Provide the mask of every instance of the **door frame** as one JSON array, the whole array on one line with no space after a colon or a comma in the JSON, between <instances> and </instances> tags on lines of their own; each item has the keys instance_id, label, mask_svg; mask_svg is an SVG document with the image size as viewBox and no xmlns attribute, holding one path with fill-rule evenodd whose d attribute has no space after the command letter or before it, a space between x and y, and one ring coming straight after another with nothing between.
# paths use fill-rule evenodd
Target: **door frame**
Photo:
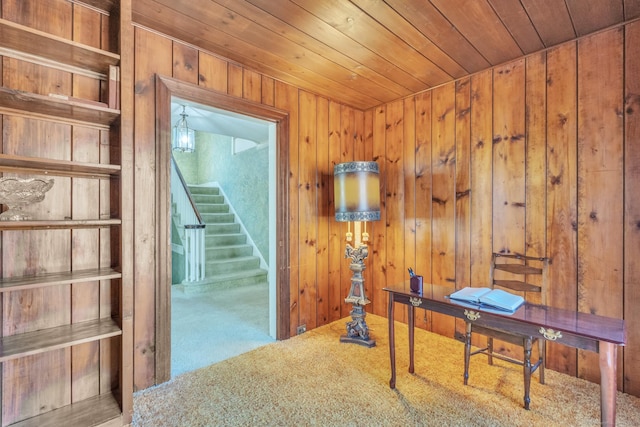
<instances>
[{"instance_id":1,"label":"door frame","mask_svg":"<svg viewBox=\"0 0 640 427\"><path fill-rule=\"evenodd\" d=\"M276 340L282 340L290 337L290 315L289 311L290 295L288 267L289 263L289 223L287 217L287 208L289 204L289 163L288 159L289 143L289 113L267 105L260 104L164 76L156 75L156 193L158 209L156 213L156 275L157 279L155 299L156 305L156 384L168 381L171 377L171 258L170 177L171 141L171 100L172 96L204 105L264 120L275 124L276 128L276 267Z\"/></svg>"}]
</instances>

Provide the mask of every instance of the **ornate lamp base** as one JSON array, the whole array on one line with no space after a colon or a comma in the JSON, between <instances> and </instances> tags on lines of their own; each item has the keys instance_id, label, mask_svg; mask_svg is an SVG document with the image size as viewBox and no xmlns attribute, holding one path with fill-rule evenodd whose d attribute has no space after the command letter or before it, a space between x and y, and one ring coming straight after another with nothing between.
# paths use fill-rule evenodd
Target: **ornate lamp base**
<instances>
[{"instance_id":1,"label":"ornate lamp base","mask_svg":"<svg viewBox=\"0 0 640 427\"><path fill-rule=\"evenodd\" d=\"M369 331L365 320L366 314L362 305L354 304L350 313L353 319L346 324L347 334L340 337L340 342L359 344L370 348L375 346L377 342L369 337Z\"/></svg>"},{"instance_id":2,"label":"ornate lamp base","mask_svg":"<svg viewBox=\"0 0 640 427\"><path fill-rule=\"evenodd\" d=\"M353 273L351 280L351 286L349 294L344 302L354 304L350 314L353 319L346 324L347 334L340 337L340 342L354 343L368 347L375 347L375 341L370 339L368 327L365 320L366 314L363 306L370 302L365 294L362 272L365 268L364 260L368 254L368 249L366 245L361 245L356 249L347 244L345 255L352 260L350 267Z\"/></svg>"}]
</instances>

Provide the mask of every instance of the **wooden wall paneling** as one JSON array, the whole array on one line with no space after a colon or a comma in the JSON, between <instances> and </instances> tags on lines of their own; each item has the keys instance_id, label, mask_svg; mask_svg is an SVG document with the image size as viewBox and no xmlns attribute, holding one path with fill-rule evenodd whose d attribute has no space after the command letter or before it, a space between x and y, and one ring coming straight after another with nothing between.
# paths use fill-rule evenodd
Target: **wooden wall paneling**
<instances>
[{"instance_id":1,"label":"wooden wall paneling","mask_svg":"<svg viewBox=\"0 0 640 427\"><path fill-rule=\"evenodd\" d=\"M71 347L72 367L72 402L80 401L99 394L100 387L100 361L99 357L100 341L96 341ZM76 178L71 178L72 210L72 219L100 218L100 183L98 179ZM99 268L100 248L100 229L75 229L71 231L72 245L71 250L72 270L95 268ZM71 285L71 319L73 323L96 319L100 318L100 285L98 281L75 283ZM72 134L72 160L90 163L99 163L100 157L100 130L74 126Z\"/></svg>"},{"instance_id":2,"label":"wooden wall paneling","mask_svg":"<svg viewBox=\"0 0 640 427\"><path fill-rule=\"evenodd\" d=\"M344 223L335 221L335 202L333 173L335 165L341 163L341 105L330 101L328 115L328 160L327 171L329 175L328 183L329 187L329 237L328 248L329 252L328 267L328 281L329 315L329 321L334 321L344 317L341 310L342 302L347 295L342 295L342 273L343 265L347 262L344 258L345 244L345 235L346 227Z\"/></svg>"},{"instance_id":3,"label":"wooden wall paneling","mask_svg":"<svg viewBox=\"0 0 640 427\"><path fill-rule=\"evenodd\" d=\"M470 179L471 125L470 117L471 99L470 87L471 83L469 78L464 78L455 82L455 210L455 284L456 290L471 285L471 244L470 223L471 219L470 204ZM461 319L456 319L456 336L463 338L466 330L465 322Z\"/></svg>"},{"instance_id":4,"label":"wooden wall paneling","mask_svg":"<svg viewBox=\"0 0 640 427\"><path fill-rule=\"evenodd\" d=\"M5 57L3 69L3 83L5 87L9 87L13 89L34 93L46 96L50 94L72 95L71 75L70 73L46 67L12 58Z\"/></svg>"},{"instance_id":5,"label":"wooden wall paneling","mask_svg":"<svg viewBox=\"0 0 640 427\"><path fill-rule=\"evenodd\" d=\"M317 278L317 261L318 225L315 219L318 217L317 202L317 176L318 170L317 165L316 114L317 110L316 101L316 96L304 91L299 91L299 112L300 116L299 127L298 197L299 239L299 298L299 324L304 324L310 329L316 328L317 300L318 287Z\"/></svg>"},{"instance_id":6,"label":"wooden wall paneling","mask_svg":"<svg viewBox=\"0 0 640 427\"><path fill-rule=\"evenodd\" d=\"M431 120L432 116L431 103L431 92L428 91L415 95L415 184L416 190L415 201L416 205L415 210L416 255L415 268L416 273L423 276L423 285L426 293L430 290L429 286L432 282L432 261L431 257L432 235L432 167ZM416 326L425 329L430 329L429 311L417 311L415 322Z\"/></svg>"},{"instance_id":7,"label":"wooden wall paneling","mask_svg":"<svg viewBox=\"0 0 640 427\"><path fill-rule=\"evenodd\" d=\"M578 40L578 267L578 310L607 316L620 317L623 312L623 244L623 174L623 107L622 103L624 66L623 61L622 28ZM599 379L598 354L578 350L578 375L596 383ZM602 90L602 82L607 82L607 90ZM623 384L620 377L617 384Z\"/></svg>"},{"instance_id":8,"label":"wooden wall paneling","mask_svg":"<svg viewBox=\"0 0 640 427\"><path fill-rule=\"evenodd\" d=\"M416 260L418 251L416 245L416 202L417 198L416 179L416 116L415 118L416 106L415 97L408 97L403 100L403 154L402 174L403 178L403 202L404 222L403 237L404 243L403 254L403 264L399 265L400 271L398 272L399 282L400 283L409 279L408 269L410 268L418 274L420 274L416 269ZM407 319L406 310L399 310L403 318L404 323ZM415 316L420 317L420 310L416 310Z\"/></svg>"},{"instance_id":9,"label":"wooden wall paneling","mask_svg":"<svg viewBox=\"0 0 640 427\"><path fill-rule=\"evenodd\" d=\"M134 236L135 244L134 265L139 266L155 266L152 268L135 268L133 280L135 284L134 297L136 319L134 325L134 389L144 389L156 383L155 347L157 338L155 334L156 314L155 300L153 296L156 292L156 274L155 269L160 267L156 261L155 252L156 227L154 214L157 204L155 192L148 189L155 188L155 162L156 158L155 145L155 74L170 75L172 71L172 41L136 27L135 32L135 72L134 79L135 89L134 106L135 110L134 147L134 192L136 196L134 207Z\"/></svg>"},{"instance_id":10,"label":"wooden wall paneling","mask_svg":"<svg viewBox=\"0 0 640 427\"><path fill-rule=\"evenodd\" d=\"M455 288L455 241L456 237L455 222L455 188L456 156L455 126L456 122L455 111L455 82L437 88L432 91L432 245L431 253L432 263L432 284L449 286L446 291L441 290L437 292L451 293ZM453 337L455 328L455 318L437 313L432 313L432 331L445 336Z\"/></svg>"},{"instance_id":11,"label":"wooden wall paneling","mask_svg":"<svg viewBox=\"0 0 640 427\"><path fill-rule=\"evenodd\" d=\"M61 2L58 0L2 0L2 17L8 20L67 39L72 39L72 10L73 4L70 2Z\"/></svg>"},{"instance_id":12,"label":"wooden wall paneling","mask_svg":"<svg viewBox=\"0 0 640 427\"><path fill-rule=\"evenodd\" d=\"M546 253L546 134L546 53L542 52L525 58L525 136L526 140L525 153L525 248L526 255L544 257ZM548 301L542 301L539 293L531 293L526 300L545 304ZM535 275L526 278L530 283L541 284L541 278Z\"/></svg>"},{"instance_id":13,"label":"wooden wall paneling","mask_svg":"<svg viewBox=\"0 0 640 427\"><path fill-rule=\"evenodd\" d=\"M270 106L274 106L275 94L274 95L275 79L261 75L261 103Z\"/></svg>"},{"instance_id":14,"label":"wooden wall paneling","mask_svg":"<svg viewBox=\"0 0 640 427\"><path fill-rule=\"evenodd\" d=\"M353 120L353 138L354 142L353 151L354 160L369 161L372 159L372 146L366 142L364 123L364 112L352 108ZM373 271L370 265L371 261L370 257L372 253L372 238L375 225L379 222L367 222L362 224L364 232L365 229L370 235L370 240L368 243L369 256L365 261L365 269L362 274L363 274L365 293L371 304L365 310L372 308L375 296L373 289L374 284L373 279Z\"/></svg>"},{"instance_id":15,"label":"wooden wall paneling","mask_svg":"<svg viewBox=\"0 0 640 427\"><path fill-rule=\"evenodd\" d=\"M549 50L547 54L547 104L546 109L547 157L548 161L546 182L547 190L547 243L546 254L551 260L548 272L548 282L547 301L550 305L572 310L577 310L577 157L577 52L575 43L570 43ZM547 367L556 371L575 376L577 372L577 350L557 343L547 343Z\"/></svg>"},{"instance_id":16,"label":"wooden wall paneling","mask_svg":"<svg viewBox=\"0 0 640 427\"><path fill-rule=\"evenodd\" d=\"M110 338L99 341L99 394L107 393L124 387L120 378L120 367L124 362L121 341L123 337ZM121 294L122 279L114 279L99 281L99 318L107 318L123 313L124 307L120 302ZM119 229L101 228L99 232L99 257L98 264L99 268L118 267L122 270L120 240L117 236L112 244L112 234L119 235ZM113 207L111 201L112 189L121 188L120 183L121 177L99 180L99 218L121 217L119 213L120 204L114 201ZM111 156L112 150L120 149L120 135L113 135L108 131L100 131L100 151L99 162L103 164L109 164L112 159L121 164L119 155ZM114 148L110 143L112 138L118 142ZM126 412L126 402L121 406ZM117 128L111 131L117 134L119 129ZM121 197L121 192L117 191L117 198ZM114 207L114 216L110 215ZM122 335L125 336L124 326Z\"/></svg>"},{"instance_id":17,"label":"wooden wall paneling","mask_svg":"<svg viewBox=\"0 0 640 427\"><path fill-rule=\"evenodd\" d=\"M70 348L66 348L7 361L2 363L3 378L6 383L2 395L2 426L4 427L17 422L66 405L71 404L71 384L69 380L71 376L71 365ZM48 375L33 375L33 372L46 372Z\"/></svg>"},{"instance_id":18,"label":"wooden wall paneling","mask_svg":"<svg viewBox=\"0 0 640 427\"><path fill-rule=\"evenodd\" d=\"M198 84L203 87L217 90L221 92L226 93L228 89L228 63L221 59L205 52L199 51L198 74Z\"/></svg>"},{"instance_id":19,"label":"wooden wall paneling","mask_svg":"<svg viewBox=\"0 0 640 427\"><path fill-rule=\"evenodd\" d=\"M354 114L353 109L340 104L340 163L363 160L355 158L354 147L355 149L354 126ZM353 274L349 267L350 263L350 259L344 258L341 267L340 293L341 297L341 305L340 310L342 318L347 317L352 309L352 304L344 302L349 293L351 282L351 278ZM353 223L342 223L343 237L350 226L353 233ZM343 241L343 251L346 247L346 237ZM351 243L353 246L353 240Z\"/></svg>"},{"instance_id":20,"label":"wooden wall paneling","mask_svg":"<svg viewBox=\"0 0 640 427\"><path fill-rule=\"evenodd\" d=\"M471 138L470 165L470 207L471 217L470 224L471 240L470 263L470 286L483 287L488 285L493 245L493 191L492 187L493 165L493 115L487 113L493 111L493 70L488 70L471 76ZM486 345L486 339L476 334L473 338L473 344L479 347Z\"/></svg>"},{"instance_id":21,"label":"wooden wall paneling","mask_svg":"<svg viewBox=\"0 0 640 427\"><path fill-rule=\"evenodd\" d=\"M317 159L316 165L317 175L317 199L316 203L317 221L316 257L317 261L317 302L316 325L320 326L329 323L331 302L330 297L329 266L329 227L333 214L333 207L330 201L330 186L332 182L332 167L329 161L329 101L322 97L316 97L316 137Z\"/></svg>"},{"instance_id":22,"label":"wooden wall paneling","mask_svg":"<svg viewBox=\"0 0 640 427\"><path fill-rule=\"evenodd\" d=\"M494 73L493 136L494 149L493 154L493 218L494 252L524 254L525 194L525 135L524 59L495 68Z\"/></svg>"},{"instance_id":23,"label":"wooden wall paneling","mask_svg":"<svg viewBox=\"0 0 640 427\"><path fill-rule=\"evenodd\" d=\"M526 254L533 256L545 256L546 250L546 186L546 105L546 53L543 52L527 57L525 62L526 72L525 83L526 111L525 134L526 140L525 165L526 199L525 242Z\"/></svg>"},{"instance_id":24,"label":"wooden wall paneling","mask_svg":"<svg viewBox=\"0 0 640 427\"><path fill-rule=\"evenodd\" d=\"M243 96L243 84L244 82L243 69L240 65L229 63L228 66L228 73L227 77L228 81L227 92L230 96L231 95L239 97L239 98Z\"/></svg>"},{"instance_id":25,"label":"wooden wall paneling","mask_svg":"<svg viewBox=\"0 0 640 427\"><path fill-rule=\"evenodd\" d=\"M290 293L290 311L289 315L290 321L290 336L295 336L297 327L299 323L299 309L298 305L299 293L299 279L298 275L299 269L299 231L298 227L299 219L297 215L298 209L298 169L299 153L298 134L299 121L298 90L291 86L277 81L275 88L275 107L289 112L289 180L289 206L288 210L289 216L289 241L290 263L289 267Z\"/></svg>"},{"instance_id":26,"label":"wooden wall paneling","mask_svg":"<svg viewBox=\"0 0 640 427\"><path fill-rule=\"evenodd\" d=\"M523 254L525 250L525 149L526 145L525 130L525 61L521 59L496 68L494 72L493 135L493 248L495 252L517 254ZM522 357L522 348L497 342L493 345L496 350L517 358Z\"/></svg>"},{"instance_id":27,"label":"wooden wall paneling","mask_svg":"<svg viewBox=\"0 0 640 427\"><path fill-rule=\"evenodd\" d=\"M257 102L261 102L262 94L262 90L261 85L262 83L261 74L255 72L248 69L243 69L243 98L251 100Z\"/></svg>"},{"instance_id":28,"label":"wooden wall paneling","mask_svg":"<svg viewBox=\"0 0 640 427\"><path fill-rule=\"evenodd\" d=\"M386 130L385 135L386 145L385 186L386 236L385 240L386 246L386 285L390 286L400 283L407 278L404 259L404 226L405 218L404 207L405 188L404 165L404 115L403 100L387 103L386 116ZM401 310L396 310L396 320L406 320L406 314Z\"/></svg>"},{"instance_id":29,"label":"wooden wall paneling","mask_svg":"<svg viewBox=\"0 0 640 427\"><path fill-rule=\"evenodd\" d=\"M102 48L101 43L102 35L100 31L95 31L101 27L101 14L96 11L78 5L74 5L73 10L73 40L80 43L97 48ZM73 75L73 96L75 97L97 101L101 101L100 86L100 80L80 75Z\"/></svg>"},{"instance_id":30,"label":"wooden wall paneling","mask_svg":"<svg viewBox=\"0 0 640 427\"><path fill-rule=\"evenodd\" d=\"M373 266L373 256L376 228L379 227L384 227L381 221L372 221L367 224L367 230L370 236L369 241L369 256L367 260L367 268L364 273L365 281L366 294L372 303L365 308L368 312L372 312L377 294L375 290L377 283L376 284L375 272ZM360 136L359 141L362 145L363 158L369 161L374 161L373 150L372 116L371 112L366 112L355 110L357 131Z\"/></svg>"},{"instance_id":31,"label":"wooden wall paneling","mask_svg":"<svg viewBox=\"0 0 640 427\"><path fill-rule=\"evenodd\" d=\"M640 111L640 23L636 22L626 27L625 54L625 135L624 160L625 164L624 225L624 257L625 261L624 272L624 318L627 324L628 343L624 350L624 371L623 390L635 396L640 396L640 380L636 373L640 372L640 328L630 326L640 324L640 314L636 308L640 303L640 244L640 188L637 184L640 180Z\"/></svg>"},{"instance_id":32,"label":"wooden wall paneling","mask_svg":"<svg viewBox=\"0 0 640 427\"><path fill-rule=\"evenodd\" d=\"M369 312L382 316L387 316L388 299L386 293L383 288L389 284L387 281L387 252L386 248L387 228L387 179L386 174L387 166L385 130L386 128L386 115L387 105L374 108L371 112L372 146L372 160L376 161L379 167L381 216L377 226L373 228L371 236L372 250L370 250L368 268L372 270L374 281L372 307L368 307Z\"/></svg>"},{"instance_id":33,"label":"wooden wall paneling","mask_svg":"<svg viewBox=\"0 0 640 427\"><path fill-rule=\"evenodd\" d=\"M173 42L172 56L173 68L172 76L175 78L188 83L198 84L199 78L199 62L198 64L199 55L198 50L194 48L178 42Z\"/></svg>"}]
</instances>

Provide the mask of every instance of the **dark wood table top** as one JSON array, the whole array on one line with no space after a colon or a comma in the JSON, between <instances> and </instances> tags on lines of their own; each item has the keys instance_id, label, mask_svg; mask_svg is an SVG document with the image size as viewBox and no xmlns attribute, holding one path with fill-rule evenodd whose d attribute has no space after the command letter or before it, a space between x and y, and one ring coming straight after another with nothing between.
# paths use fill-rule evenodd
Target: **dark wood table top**
<instances>
[{"instance_id":1,"label":"dark wood table top","mask_svg":"<svg viewBox=\"0 0 640 427\"><path fill-rule=\"evenodd\" d=\"M623 319L614 318L588 313L529 303L525 303L512 314L507 313L485 312L481 307L472 310L483 313L487 316L508 319L529 325L548 328L595 340L608 342L618 345L625 345L627 338L625 323ZM415 293L410 290L408 281L400 284L384 288L384 290L394 294L394 300L397 300L396 296L407 297L419 297L438 305L447 305L453 307L467 308L450 300L447 296L457 290L451 286L424 284L422 293ZM429 309L428 305L420 308Z\"/></svg>"}]
</instances>

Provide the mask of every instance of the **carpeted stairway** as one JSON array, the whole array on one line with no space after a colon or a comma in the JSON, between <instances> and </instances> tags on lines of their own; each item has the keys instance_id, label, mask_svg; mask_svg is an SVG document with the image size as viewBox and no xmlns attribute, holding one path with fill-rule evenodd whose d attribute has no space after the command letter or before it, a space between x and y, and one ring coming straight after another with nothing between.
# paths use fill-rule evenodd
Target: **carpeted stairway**
<instances>
[{"instance_id":1,"label":"carpeted stairway","mask_svg":"<svg viewBox=\"0 0 640 427\"><path fill-rule=\"evenodd\" d=\"M183 285L186 293L209 291L213 289L222 289L231 287L263 283L267 281L267 270L260 268L260 258L253 255L253 247L247 243L247 237L243 232L239 223L235 220L235 216L218 187L202 186L189 186L189 190L206 225L205 250L206 255L205 280L192 286L188 284Z\"/></svg>"}]
</instances>

